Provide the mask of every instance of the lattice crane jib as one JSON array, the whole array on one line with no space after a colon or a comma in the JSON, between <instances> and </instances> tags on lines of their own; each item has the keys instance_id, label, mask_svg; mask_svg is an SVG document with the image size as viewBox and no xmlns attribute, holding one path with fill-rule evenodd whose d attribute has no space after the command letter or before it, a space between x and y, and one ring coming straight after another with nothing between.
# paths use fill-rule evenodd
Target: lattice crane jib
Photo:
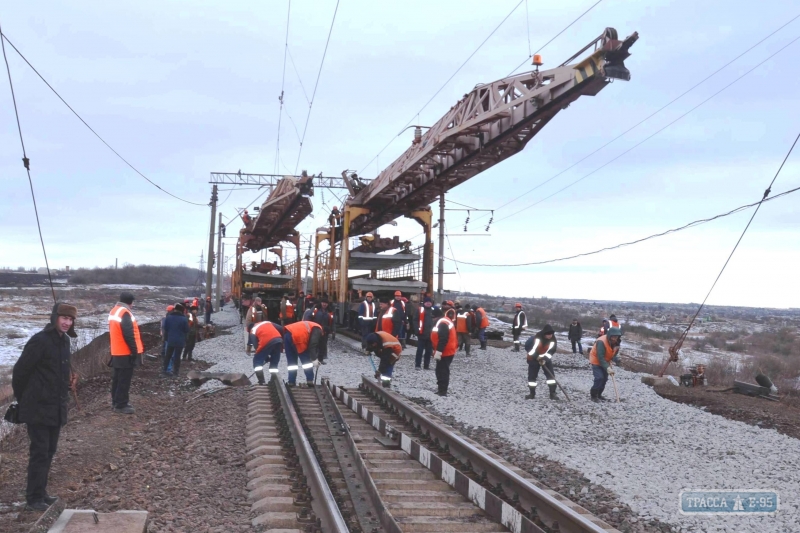
<instances>
[{"instance_id":1,"label":"lattice crane jib","mask_svg":"<svg viewBox=\"0 0 800 533\"><path fill-rule=\"evenodd\" d=\"M351 236L366 234L391 221L410 212L427 206L441 194L521 151L532 138L557 114L581 96L594 96L614 79L630 80L630 73L623 63L639 36L635 32L623 40L618 40L616 30L608 27L604 32L561 66L547 70L535 70L477 86L460 100L422 136L417 135L412 146L365 187L347 201L347 205L365 208L368 212L352 217L347 233ZM593 52L585 58L571 62L593 46Z\"/></svg>"}]
</instances>

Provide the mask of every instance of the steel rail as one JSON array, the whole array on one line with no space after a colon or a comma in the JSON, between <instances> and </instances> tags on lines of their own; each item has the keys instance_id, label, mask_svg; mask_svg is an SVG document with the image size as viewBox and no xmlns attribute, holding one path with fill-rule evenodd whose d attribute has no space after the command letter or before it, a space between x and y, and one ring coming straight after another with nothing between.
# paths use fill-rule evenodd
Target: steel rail
<instances>
[{"instance_id":1,"label":"steel rail","mask_svg":"<svg viewBox=\"0 0 800 533\"><path fill-rule=\"evenodd\" d=\"M390 512L387 505L382 499L371 475L353 437L349 426L342 415L336 399L333 394L331 384L327 378L323 380L322 387L325 395L329 400L337 420L345 436L350 453L356 469L361 476L365 490L376 513L381 526L387 533L402 533L402 530Z\"/></svg>"},{"instance_id":2,"label":"steel rail","mask_svg":"<svg viewBox=\"0 0 800 533\"><path fill-rule=\"evenodd\" d=\"M311 447L310 443L302 427L298 413L284 383L280 379L274 378L276 382L279 398L285 414L288 425L292 435L295 447L312 495L312 508L317 516L322 522L323 530L327 533L349 533L349 529L343 517Z\"/></svg>"},{"instance_id":3,"label":"steel rail","mask_svg":"<svg viewBox=\"0 0 800 533\"><path fill-rule=\"evenodd\" d=\"M471 464L474 472L485 472L488 480L492 486L501 485L507 493L517 494L521 508L526 509L534 508L541 519L548 524L557 523L561 533L608 533L614 529L598 519L592 520L592 515L582 513L568 504L572 503L565 498L561 501L546 490L535 485L489 455L417 409L399 395L384 388L371 380L366 376L362 376L362 383L366 390L388 402L403 416L422 432L429 434L432 440L438 439L440 446L447 446L449 454L461 462Z\"/></svg>"}]
</instances>

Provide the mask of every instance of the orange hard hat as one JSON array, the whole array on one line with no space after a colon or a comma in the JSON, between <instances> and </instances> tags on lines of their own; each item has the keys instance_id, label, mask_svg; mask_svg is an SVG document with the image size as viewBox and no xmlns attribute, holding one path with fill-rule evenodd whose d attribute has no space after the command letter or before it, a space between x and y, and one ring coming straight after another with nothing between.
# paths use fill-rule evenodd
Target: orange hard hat
<instances>
[{"instance_id":1,"label":"orange hard hat","mask_svg":"<svg viewBox=\"0 0 800 533\"><path fill-rule=\"evenodd\" d=\"M395 291L394 296L398 297L402 296L402 295L401 291L397 290L399 291Z\"/></svg>"},{"instance_id":2,"label":"orange hard hat","mask_svg":"<svg viewBox=\"0 0 800 533\"><path fill-rule=\"evenodd\" d=\"M522 304L518 302L518 303L515 304L515 307L517 307L521 308L522 306Z\"/></svg>"},{"instance_id":3,"label":"orange hard hat","mask_svg":"<svg viewBox=\"0 0 800 533\"><path fill-rule=\"evenodd\" d=\"M173 305L169 305L169 307L168 305L166 309L169 313L169 311L173 311L174 310L174 306Z\"/></svg>"},{"instance_id":4,"label":"orange hard hat","mask_svg":"<svg viewBox=\"0 0 800 533\"><path fill-rule=\"evenodd\" d=\"M373 293L371 292L367 292L365 296L366 297L374 297Z\"/></svg>"}]
</instances>

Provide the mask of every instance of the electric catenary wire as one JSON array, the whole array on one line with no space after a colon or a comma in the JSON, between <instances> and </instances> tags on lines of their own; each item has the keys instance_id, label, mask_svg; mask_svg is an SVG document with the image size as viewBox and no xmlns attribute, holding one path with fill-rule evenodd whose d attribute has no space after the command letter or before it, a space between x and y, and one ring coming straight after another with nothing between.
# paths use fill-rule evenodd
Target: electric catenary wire
<instances>
[{"instance_id":1,"label":"electric catenary wire","mask_svg":"<svg viewBox=\"0 0 800 533\"><path fill-rule=\"evenodd\" d=\"M776 180L800 138L800 134L798 134L766 190L765 190L761 199L757 204L753 213L743 231L714 281L705 297L687 327L673 347L671 351L679 349L693 325L697 317L705 305L712 292L741 242L758 212L761 206L767 199Z\"/></svg>"},{"instance_id":2,"label":"electric catenary wire","mask_svg":"<svg viewBox=\"0 0 800 533\"><path fill-rule=\"evenodd\" d=\"M3 40L2 30L0 27L0 46L1 46L8 77L18 130L21 145L23 154L23 164L26 170L31 192L35 214L40 241L45 261L49 282L54 303L58 303L55 293L50 269L42 234L41 227L32 180L30 172L30 162L26 152L16 100L10 69Z\"/></svg>"},{"instance_id":3,"label":"electric catenary wire","mask_svg":"<svg viewBox=\"0 0 800 533\"><path fill-rule=\"evenodd\" d=\"M793 44L800 39L800 35L756 65L689 110L637 143L603 164L581 177L542 199L498 220L498 222L515 216L542 203L568 189L599 171L635 149L684 118L691 113L730 87L746 77L755 70Z\"/></svg>"},{"instance_id":4,"label":"electric catenary wire","mask_svg":"<svg viewBox=\"0 0 800 533\"><path fill-rule=\"evenodd\" d=\"M276 145L274 168L273 172L277 174L279 169L280 147L280 140L281 126L284 103L285 75L286 69L286 62L288 51L288 40L291 9L291 0L289 0L288 4L285 37L285 41L283 65L282 73L281 90L279 97L279 118L277 126Z\"/></svg>"},{"instance_id":5,"label":"electric catenary wire","mask_svg":"<svg viewBox=\"0 0 800 533\"><path fill-rule=\"evenodd\" d=\"M540 52L566 31L568 29L576 23L603 1L604 0L599 0L585 11L543 45L539 49L532 53L521 63L509 73L507 77L510 76L529 61L534 55ZM530 42L529 44L529 51L530 49Z\"/></svg>"},{"instance_id":6,"label":"electric catenary wire","mask_svg":"<svg viewBox=\"0 0 800 533\"><path fill-rule=\"evenodd\" d=\"M726 63L707 76L661 107L621 133L568 167L542 182L537 185L496 208L498 210L511 204L519 200L565 173L584 161L588 159L651 119L722 71L784 28L799 18L800 14L798 14Z\"/></svg>"},{"instance_id":7,"label":"electric catenary wire","mask_svg":"<svg viewBox=\"0 0 800 533\"><path fill-rule=\"evenodd\" d=\"M459 260L461 264L480 267L494 267L498 268L507 267L513 267L534 266L566 261L582 257L594 255L613 250L633 245L681 231L732 215L755 206L759 206L763 202L768 202L793 193L800 191L800 187L796 187L760 201L740 206L727 212L716 215L708 218L696 220L681 226L631 241L611 246L588 252L576 254L564 257L532 262L512 264L483 264L475 263ZM455 259L445 256L444 258L449 260L456 261Z\"/></svg>"},{"instance_id":8,"label":"electric catenary wire","mask_svg":"<svg viewBox=\"0 0 800 533\"><path fill-rule=\"evenodd\" d=\"M178 200L191 205L202 206L207 206L207 203L199 203L190 201L180 197L168 191L150 179L135 167L116 150L87 123L75 110L53 87L8 38L5 34L0 34L1 38L10 45L23 60L46 85L79 120L110 150L122 161L137 174L162 192Z\"/></svg>"},{"instance_id":9,"label":"electric catenary wire","mask_svg":"<svg viewBox=\"0 0 800 533\"><path fill-rule=\"evenodd\" d=\"M422 107L419 111L414 114L411 118L400 130L400 132L404 131L435 98L449 83L499 29L523 3L526 0L520 0L505 17L480 44L455 71L430 98ZM389 141L358 173L361 174L394 142L397 136L393 136Z\"/></svg>"},{"instance_id":10,"label":"electric catenary wire","mask_svg":"<svg viewBox=\"0 0 800 533\"><path fill-rule=\"evenodd\" d=\"M321 75L335 22L340 0L337 0L329 31L326 42L316 80L309 105L309 110L306 119L302 137L300 141L300 146L298 152L294 174L296 174L299 167L300 158L302 153L305 137L306 135L316 93L318 88Z\"/></svg>"}]
</instances>

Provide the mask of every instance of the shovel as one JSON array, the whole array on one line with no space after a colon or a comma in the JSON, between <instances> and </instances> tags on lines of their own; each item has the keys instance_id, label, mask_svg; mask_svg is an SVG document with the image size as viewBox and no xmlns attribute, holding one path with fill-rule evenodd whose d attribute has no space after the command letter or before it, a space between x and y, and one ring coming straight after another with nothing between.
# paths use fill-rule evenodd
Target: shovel
<instances>
[{"instance_id":1,"label":"shovel","mask_svg":"<svg viewBox=\"0 0 800 533\"><path fill-rule=\"evenodd\" d=\"M620 401L618 390L615 379L615 375L613 372L611 375L613 387L614 387L616 399L616 403L619 403ZM613 368L613 366L609 361L609 367Z\"/></svg>"},{"instance_id":2,"label":"shovel","mask_svg":"<svg viewBox=\"0 0 800 533\"><path fill-rule=\"evenodd\" d=\"M545 366L544 361L540 360L539 363L544 372L548 378L556 382L557 385L564 395L567 400L571 402L571 400L565 390L555 377L550 373L549 369Z\"/></svg>"}]
</instances>

